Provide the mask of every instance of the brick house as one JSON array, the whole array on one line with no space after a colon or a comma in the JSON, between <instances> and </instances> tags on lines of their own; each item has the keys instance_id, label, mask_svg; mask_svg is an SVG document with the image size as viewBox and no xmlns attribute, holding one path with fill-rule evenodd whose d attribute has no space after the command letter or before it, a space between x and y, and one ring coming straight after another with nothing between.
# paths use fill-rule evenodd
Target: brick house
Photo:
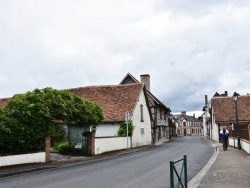
<instances>
[{"instance_id":1,"label":"brick house","mask_svg":"<svg viewBox=\"0 0 250 188\"><path fill-rule=\"evenodd\" d=\"M237 106L238 112L238 118L239 128L237 125L236 118L236 108L233 96L229 96L226 90L224 94L220 94L216 92L208 103L209 109L209 124L211 124L210 131L210 138L216 141L219 141L219 133L221 128L226 126L229 131L230 135L229 144L235 146L235 141L234 141L237 136L238 127L239 129L239 134L241 138L241 142L244 150L250 153L250 95L244 95L238 96Z\"/></svg>"},{"instance_id":2,"label":"brick house","mask_svg":"<svg viewBox=\"0 0 250 188\"><path fill-rule=\"evenodd\" d=\"M170 138L170 134L174 132L170 132L169 123L169 119L168 117L170 112L171 112L170 108L166 107L163 103L152 94L150 90L150 77L148 74L140 75L141 81L142 82L140 82L129 73L121 80L120 85L124 85L134 83L142 83L145 85L146 89L146 98L147 96L151 117L151 124L152 132L151 130L152 138L152 144L153 144L160 141L164 141Z\"/></svg>"}]
</instances>

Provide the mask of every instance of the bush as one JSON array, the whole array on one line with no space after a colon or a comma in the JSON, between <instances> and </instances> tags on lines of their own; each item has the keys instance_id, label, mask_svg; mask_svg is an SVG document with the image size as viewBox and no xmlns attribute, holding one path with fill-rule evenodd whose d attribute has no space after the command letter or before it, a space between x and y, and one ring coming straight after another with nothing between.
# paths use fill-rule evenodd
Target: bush
<instances>
[{"instance_id":1,"label":"bush","mask_svg":"<svg viewBox=\"0 0 250 188\"><path fill-rule=\"evenodd\" d=\"M62 142L64 143L60 143L56 148L57 148L59 153L62 154L69 154L72 149L74 149L74 146L73 145L68 143L69 142Z\"/></svg>"},{"instance_id":2,"label":"bush","mask_svg":"<svg viewBox=\"0 0 250 188\"><path fill-rule=\"evenodd\" d=\"M126 137L127 135L127 128L126 128L127 126L125 122L121 123L117 133L118 136ZM133 135L134 127L132 122L129 122L128 127L128 136L132 136Z\"/></svg>"}]
</instances>

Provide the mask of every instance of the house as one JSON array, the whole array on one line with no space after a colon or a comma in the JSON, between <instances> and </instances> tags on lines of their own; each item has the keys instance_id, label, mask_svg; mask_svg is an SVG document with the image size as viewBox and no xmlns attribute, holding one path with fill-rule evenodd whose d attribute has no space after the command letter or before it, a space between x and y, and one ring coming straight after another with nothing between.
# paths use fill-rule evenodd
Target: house
<instances>
[{"instance_id":1,"label":"house","mask_svg":"<svg viewBox=\"0 0 250 188\"><path fill-rule=\"evenodd\" d=\"M170 133L170 137L176 137L181 135L178 135L178 120L174 115L170 113L169 116L169 125Z\"/></svg>"},{"instance_id":2,"label":"house","mask_svg":"<svg viewBox=\"0 0 250 188\"><path fill-rule=\"evenodd\" d=\"M184 111L180 113L182 114L176 115L174 115L174 118L173 118L177 124L178 129L177 130L178 135L183 136L201 135L203 135L203 132L202 121L196 118L195 119L195 114L192 115L194 116L190 116L186 114L186 111Z\"/></svg>"},{"instance_id":3,"label":"house","mask_svg":"<svg viewBox=\"0 0 250 188\"><path fill-rule=\"evenodd\" d=\"M209 102L207 104L210 118L208 120L210 125L210 137L212 140L219 141L219 133L223 126L228 128L230 134L229 143L232 147L237 145L236 140L237 134L239 130L239 135L241 139L241 144L243 149L249 153L250 153L250 95L244 95L238 96L237 105L237 110L238 122L239 126L237 125L236 114L236 103L233 98L233 96L229 96L226 90L224 94L220 94L216 92Z\"/></svg>"},{"instance_id":4,"label":"house","mask_svg":"<svg viewBox=\"0 0 250 188\"><path fill-rule=\"evenodd\" d=\"M67 133L67 140L80 148L83 144L88 144L92 154L98 154L109 151L123 149L145 145L150 145L152 140L151 133L151 118L145 86L141 83L133 83L135 84L100 86L95 86L83 87L68 89L67 90L85 99L96 103L101 106L104 112L104 120L102 124L98 125L95 135L91 134L91 126L85 127L80 127L76 125L64 125ZM120 123L125 122L125 115L128 111L134 127L134 131L132 137L127 139L126 137L117 137L117 132L120 126ZM0 99L0 105L4 106L11 98ZM88 138L90 134L92 138Z\"/></svg>"},{"instance_id":5,"label":"house","mask_svg":"<svg viewBox=\"0 0 250 188\"><path fill-rule=\"evenodd\" d=\"M169 123L169 119L168 117L170 112L171 112L170 108L166 107L163 103L152 94L150 90L150 77L148 74L140 75L141 82L140 82L133 76L129 73L121 80L120 85L125 85L133 83L142 83L145 85L146 89L146 99L147 97L151 116L151 124L152 132L151 130L152 140L152 144L155 144L156 142L165 141L169 139L171 135L169 135L174 133L172 130L170 133Z\"/></svg>"},{"instance_id":6,"label":"house","mask_svg":"<svg viewBox=\"0 0 250 188\"><path fill-rule=\"evenodd\" d=\"M87 100L97 103L104 110L104 122L98 126L94 135L91 131L91 125L87 127L80 127L76 125L64 125L66 132L68 141L75 144L79 148L85 145L92 149L91 154L98 154L109 151L123 149L130 147L134 147L152 144L169 139L171 135L175 135L174 129L169 129L169 120L168 116L171 110L167 107L150 92L150 75L141 75L141 82L140 82L128 73L120 83L119 85L96 86L92 86L67 89L69 91ZM133 136L131 138L121 137L117 137L117 132L122 122L125 122L125 115L128 111L130 115L130 120L133 122L134 128Z\"/></svg>"},{"instance_id":7,"label":"house","mask_svg":"<svg viewBox=\"0 0 250 188\"><path fill-rule=\"evenodd\" d=\"M134 84L119 85L99 86L92 86L69 89L67 90L85 99L96 103L101 106L104 112L104 120L102 124L98 125L95 135L95 154L99 154L104 152L121 149L126 149L126 147L135 147L145 145L150 145L152 140L151 135L151 117L147 98L146 93L146 89L143 83L136 83ZM120 123L125 122L125 116L126 112L129 112L131 121L132 121L134 128L133 136L127 140L126 137L117 137L117 132L120 126ZM69 125L67 131L72 140L78 139L71 136L77 137L83 139L86 135L80 133L91 131L91 127L80 128L76 126ZM72 136L72 131L76 132Z\"/></svg>"}]
</instances>

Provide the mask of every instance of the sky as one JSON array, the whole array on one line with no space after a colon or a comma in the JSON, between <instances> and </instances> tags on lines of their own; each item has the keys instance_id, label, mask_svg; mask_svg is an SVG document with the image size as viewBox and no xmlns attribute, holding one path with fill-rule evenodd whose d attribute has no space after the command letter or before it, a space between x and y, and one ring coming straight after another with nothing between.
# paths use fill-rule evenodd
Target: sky
<instances>
[{"instance_id":1,"label":"sky","mask_svg":"<svg viewBox=\"0 0 250 188\"><path fill-rule=\"evenodd\" d=\"M230 97L235 91L242 95L250 94L250 4L249 0L212 0L206 1L200 0L92 0L0 0L0 98L11 97L15 94L22 93L38 88L51 87L57 89L64 89L96 85L116 85L129 73L140 81L140 74L150 74L151 92L173 112L190 111L201 111L205 103L205 94L210 100L215 92L222 93L227 90Z\"/></svg>"}]
</instances>

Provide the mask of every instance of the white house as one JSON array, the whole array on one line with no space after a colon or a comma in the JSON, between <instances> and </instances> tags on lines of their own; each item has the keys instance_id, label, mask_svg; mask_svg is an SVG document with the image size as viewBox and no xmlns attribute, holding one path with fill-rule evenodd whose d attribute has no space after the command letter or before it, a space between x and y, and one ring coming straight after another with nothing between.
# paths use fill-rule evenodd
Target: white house
<instances>
[{"instance_id":1,"label":"white house","mask_svg":"<svg viewBox=\"0 0 250 188\"><path fill-rule=\"evenodd\" d=\"M153 95L150 89L150 75L146 74L140 75L140 82L129 73L121 80L120 85L124 85L134 83L142 83L145 85L146 89L146 100L150 110L149 112L151 117L151 125L152 144L154 144L158 142L163 142L171 138L171 136L176 136L175 125L173 129L173 124L169 125L169 122L171 122L170 118L169 118L171 110L169 108Z\"/></svg>"},{"instance_id":2,"label":"white house","mask_svg":"<svg viewBox=\"0 0 250 188\"><path fill-rule=\"evenodd\" d=\"M125 149L128 147L135 147L145 145L150 145L152 140L151 135L151 120L148 103L146 96L146 89L143 83L137 83L133 84L120 85L98 86L93 86L76 88L67 90L85 99L96 103L102 107L104 114L104 120L102 124L98 125L95 135L95 154L99 154L104 152L121 149ZM130 120L132 121L134 128L133 136L128 139L125 137L118 137L117 132L120 126L120 123L125 122L125 115L128 111L130 115ZM81 134L77 134L81 136ZM84 133L82 136L84 137Z\"/></svg>"}]
</instances>

